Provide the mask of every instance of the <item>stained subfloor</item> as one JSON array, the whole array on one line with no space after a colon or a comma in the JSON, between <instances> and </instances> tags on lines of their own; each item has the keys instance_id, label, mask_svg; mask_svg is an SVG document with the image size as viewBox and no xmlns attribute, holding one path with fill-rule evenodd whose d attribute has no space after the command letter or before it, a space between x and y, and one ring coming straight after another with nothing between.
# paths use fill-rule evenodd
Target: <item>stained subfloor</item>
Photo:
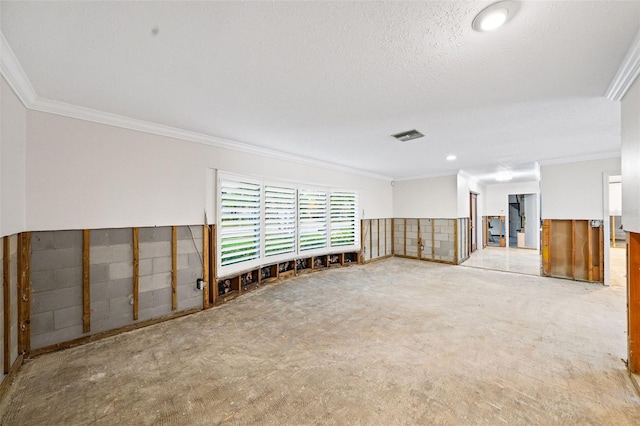
<instances>
[{"instance_id":1,"label":"stained subfloor","mask_svg":"<svg viewBox=\"0 0 640 426\"><path fill-rule=\"evenodd\" d=\"M540 275L541 264L540 251L531 249L504 247L490 247L490 246L474 252L461 266L474 267L484 269L513 272L532 275Z\"/></svg>"},{"instance_id":2,"label":"stained subfloor","mask_svg":"<svg viewBox=\"0 0 640 426\"><path fill-rule=\"evenodd\" d=\"M0 423L13 425L150 424L491 424L561 424L640 425L640 404L621 358L626 358L625 288L393 258L362 266L352 266L302 276L268 286L215 309L27 361L0 405Z\"/></svg>"}]
</instances>

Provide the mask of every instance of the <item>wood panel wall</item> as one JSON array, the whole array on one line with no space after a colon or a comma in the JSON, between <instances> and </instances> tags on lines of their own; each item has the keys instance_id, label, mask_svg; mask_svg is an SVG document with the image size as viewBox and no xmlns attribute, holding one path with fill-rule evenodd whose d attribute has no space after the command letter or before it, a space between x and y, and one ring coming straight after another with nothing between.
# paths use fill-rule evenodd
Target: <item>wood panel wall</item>
<instances>
[{"instance_id":1,"label":"wood panel wall","mask_svg":"<svg viewBox=\"0 0 640 426\"><path fill-rule=\"evenodd\" d=\"M557 220L545 219L543 223L542 236L542 275L552 277L567 278L575 280L604 283L604 254L603 225L601 221L583 220Z\"/></svg>"}]
</instances>

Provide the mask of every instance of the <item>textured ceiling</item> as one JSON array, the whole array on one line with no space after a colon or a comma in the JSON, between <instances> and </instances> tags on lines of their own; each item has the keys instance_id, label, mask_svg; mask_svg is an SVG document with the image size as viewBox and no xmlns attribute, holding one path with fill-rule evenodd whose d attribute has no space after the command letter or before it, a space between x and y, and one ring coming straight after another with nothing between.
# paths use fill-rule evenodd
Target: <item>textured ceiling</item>
<instances>
[{"instance_id":1,"label":"textured ceiling","mask_svg":"<svg viewBox=\"0 0 640 426\"><path fill-rule=\"evenodd\" d=\"M454 173L461 169L480 174L501 168L567 158L604 156L620 149L620 104L603 97L640 25L640 2L583 1L522 2L517 15L504 27L491 33L475 33L470 26L475 14L490 3L473 1L411 2L1 2L1 29L40 97L321 160L398 179ZM388 135L416 128L427 136L402 144ZM457 161L445 161L446 154L457 154Z\"/></svg>"}]
</instances>

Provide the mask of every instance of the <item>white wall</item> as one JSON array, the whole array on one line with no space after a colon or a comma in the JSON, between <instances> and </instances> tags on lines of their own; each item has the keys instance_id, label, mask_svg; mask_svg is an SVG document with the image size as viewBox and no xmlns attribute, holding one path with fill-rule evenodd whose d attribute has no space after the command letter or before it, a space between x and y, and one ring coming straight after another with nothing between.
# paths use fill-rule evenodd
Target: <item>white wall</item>
<instances>
[{"instance_id":1,"label":"white wall","mask_svg":"<svg viewBox=\"0 0 640 426\"><path fill-rule=\"evenodd\" d=\"M539 243L539 231L538 200L538 194L526 194L524 198L525 228L525 246L538 249Z\"/></svg>"},{"instance_id":2,"label":"white wall","mask_svg":"<svg viewBox=\"0 0 640 426\"><path fill-rule=\"evenodd\" d=\"M609 214L612 216L620 216L622 209L622 193L621 182L614 182L609 184Z\"/></svg>"},{"instance_id":3,"label":"white wall","mask_svg":"<svg viewBox=\"0 0 640 426\"><path fill-rule=\"evenodd\" d=\"M476 231L476 246L478 249L482 249L483 234L484 230L482 224L482 219L484 208L485 198L484 194L486 190L484 186L469 178L462 172L457 174L457 186L458 210L457 217L464 218L470 218L470 193L472 192L477 194L477 207L475 233Z\"/></svg>"},{"instance_id":4,"label":"white wall","mask_svg":"<svg viewBox=\"0 0 640 426\"><path fill-rule=\"evenodd\" d=\"M623 98L621 108L622 123L621 127L622 141L621 147L622 163L622 223L625 231L639 233L640 229L640 79L636 79Z\"/></svg>"},{"instance_id":5,"label":"white wall","mask_svg":"<svg viewBox=\"0 0 640 426\"><path fill-rule=\"evenodd\" d=\"M206 192L214 190L212 169L267 178L314 183L322 185L357 189L360 194L360 208L368 218L392 217L392 187L388 181L366 177L189 142L31 110L27 114L27 136L26 225L29 230L50 230L119 227L180 225L203 223L205 207L210 224L214 221L213 197Z\"/></svg>"},{"instance_id":6,"label":"white wall","mask_svg":"<svg viewBox=\"0 0 640 426\"><path fill-rule=\"evenodd\" d=\"M27 111L6 81L0 77L0 236L15 234L26 230L25 225L25 167L26 121Z\"/></svg>"},{"instance_id":7,"label":"white wall","mask_svg":"<svg viewBox=\"0 0 640 426\"><path fill-rule=\"evenodd\" d=\"M456 175L447 176L403 181L395 182L393 193L393 215L397 218L456 218L458 212L457 179Z\"/></svg>"},{"instance_id":8,"label":"white wall","mask_svg":"<svg viewBox=\"0 0 640 426\"><path fill-rule=\"evenodd\" d=\"M597 219L604 220L604 200L603 173L614 175L620 174L620 158L605 159L561 164L545 165L541 167L542 219Z\"/></svg>"}]
</instances>

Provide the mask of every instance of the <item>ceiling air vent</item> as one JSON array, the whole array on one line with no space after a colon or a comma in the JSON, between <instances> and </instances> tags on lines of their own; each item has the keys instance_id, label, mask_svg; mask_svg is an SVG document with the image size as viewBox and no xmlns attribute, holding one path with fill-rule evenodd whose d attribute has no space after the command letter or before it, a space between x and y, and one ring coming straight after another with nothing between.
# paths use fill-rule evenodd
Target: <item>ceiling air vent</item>
<instances>
[{"instance_id":1,"label":"ceiling air vent","mask_svg":"<svg viewBox=\"0 0 640 426\"><path fill-rule=\"evenodd\" d=\"M414 129L412 130L411 130L392 135L392 136L402 142L406 142L411 140L420 138L424 136L423 134L418 131Z\"/></svg>"}]
</instances>

